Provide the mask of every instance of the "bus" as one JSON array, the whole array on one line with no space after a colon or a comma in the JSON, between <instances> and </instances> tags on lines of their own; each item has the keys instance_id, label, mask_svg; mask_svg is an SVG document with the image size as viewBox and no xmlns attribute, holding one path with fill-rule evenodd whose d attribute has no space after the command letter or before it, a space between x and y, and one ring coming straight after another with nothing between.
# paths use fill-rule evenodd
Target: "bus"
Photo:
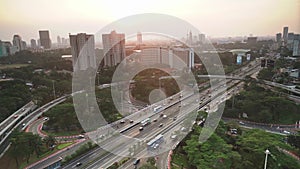
<instances>
[{"instance_id":1,"label":"bus","mask_svg":"<svg viewBox=\"0 0 300 169\"><path fill-rule=\"evenodd\" d=\"M146 118L148 119L143 119L145 120L141 121L141 125L144 126L148 125L149 123L150 125L151 120L150 122L150 118Z\"/></svg>"},{"instance_id":2,"label":"bus","mask_svg":"<svg viewBox=\"0 0 300 169\"><path fill-rule=\"evenodd\" d=\"M158 113L163 110L163 107L162 106L158 106L153 109L154 111L154 113Z\"/></svg>"},{"instance_id":3,"label":"bus","mask_svg":"<svg viewBox=\"0 0 300 169\"><path fill-rule=\"evenodd\" d=\"M158 148L160 144L164 141L164 138L162 134L159 134L159 135L154 138L155 139L150 140L147 144L147 149L149 150Z\"/></svg>"}]
</instances>

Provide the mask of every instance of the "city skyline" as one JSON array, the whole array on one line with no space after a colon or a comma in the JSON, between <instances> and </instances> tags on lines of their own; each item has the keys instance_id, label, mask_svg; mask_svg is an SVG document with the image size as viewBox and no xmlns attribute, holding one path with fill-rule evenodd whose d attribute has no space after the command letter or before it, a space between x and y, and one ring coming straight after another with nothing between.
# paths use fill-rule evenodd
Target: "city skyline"
<instances>
[{"instance_id":1,"label":"city skyline","mask_svg":"<svg viewBox=\"0 0 300 169\"><path fill-rule=\"evenodd\" d=\"M289 32L300 32L300 15L300 2L296 0L277 0L279 1L267 0L261 2L257 0L253 1L245 1L241 2L233 0L225 1L215 0L211 2L206 0L200 2L194 1L187 2L181 1L175 1L171 3L165 2L160 2L158 6L158 1L145 2L135 1L118 2L112 1L58 1L44 2L36 1L24 2L11 0L13 1L3 1L1 6L0 24L3 26L0 35L1 40L11 40L14 34L19 34L27 42L38 37L38 30L50 30L51 39L56 39L56 36L67 37L69 33L76 33L80 32L95 33L109 23L130 15L145 13L161 13L171 15L187 21L196 26L202 32L206 34L210 37L243 36L247 36L252 33L255 36L274 36L283 26L289 26ZM19 12L10 13L13 10Z\"/></svg>"}]
</instances>

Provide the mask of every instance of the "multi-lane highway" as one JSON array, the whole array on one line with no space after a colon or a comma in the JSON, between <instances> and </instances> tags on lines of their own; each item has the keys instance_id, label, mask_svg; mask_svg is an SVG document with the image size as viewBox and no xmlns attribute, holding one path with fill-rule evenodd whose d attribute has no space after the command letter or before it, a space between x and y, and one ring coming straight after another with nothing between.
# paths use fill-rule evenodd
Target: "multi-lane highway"
<instances>
[{"instance_id":1,"label":"multi-lane highway","mask_svg":"<svg viewBox=\"0 0 300 169\"><path fill-rule=\"evenodd\" d=\"M189 97L190 101L187 101L187 103L193 103L191 104L181 105L181 102L174 104L169 108L158 114L150 117L153 121L149 126L144 127L142 131L139 130L140 126L139 124L134 127L121 134L131 137L140 138L140 139L147 138L143 140L149 140L154 137L159 133L163 133L163 131L167 129L169 136L174 132L172 129L177 129L174 131L178 131L178 129L182 128L182 123L188 114L199 107L199 98L193 97ZM68 166L73 166L79 162L83 163L82 168L106 168L115 162L120 160L124 157L116 156L109 153L104 156L105 157L100 156L96 156L95 154L90 154L80 159L76 160ZM207 90L200 93L200 97L205 98L201 101L203 102L202 108L211 100L207 95ZM128 154L128 146L122 145L116 148L119 150L113 150L122 154ZM258 67L251 67L251 69L245 69L240 73L245 73L244 76L250 74L254 73L258 71ZM227 80L227 86L230 87L240 82L237 80ZM183 106L183 110L182 114L176 114L176 109L179 109L179 106ZM149 152L145 149L141 151L143 156L149 156ZM217 88L216 91L212 93L212 98L218 95ZM160 117L160 114L166 114L167 118ZM219 100L224 99L224 95L220 95L220 99L216 99ZM98 149L98 154L101 154L102 149ZM168 135L164 132L164 134L167 139ZM177 116L176 120L174 121L174 116ZM110 146L104 144L103 147L106 148L105 146ZM224 85L219 85L220 88ZM254 69L253 72L249 70ZM198 103L194 102L198 100ZM164 125L160 127L160 124ZM122 128L122 126L119 127Z\"/></svg>"},{"instance_id":2,"label":"multi-lane highway","mask_svg":"<svg viewBox=\"0 0 300 169\"><path fill-rule=\"evenodd\" d=\"M199 99L199 95L191 97L189 93L182 93L175 96L169 98L159 103L154 106L150 106L130 116L109 125L110 128L114 128L117 132L125 129L122 135L127 137L139 139L146 142L150 140L155 137L159 133L163 133L165 138L170 138L171 134L182 129L183 123L187 115L194 110L199 108L200 98L202 99L202 103L200 107L204 107L209 103L212 98L215 99L219 92L224 91L224 90L217 91L219 90L216 88L224 89L224 81L223 84L216 87L211 93L211 97L207 97L207 90L200 93L200 97ZM71 168L75 167L78 162L82 163L82 168L106 168L115 162L120 160L124 157L116 156L99 147L81 157L81 158L75 160L62 168ZM115 147L114 152L120 152L120 155L128 155L129 147L134 145L133 144L127 145L123 145L120 141L115 141L116 146ZM49 163L51 158L63 157L68 154L71 154L72 151L68 151L66 150L48 159L44 160L39 163L45 164ZM147 117L151 117L152 121L150 125L144 127L142 131L138 129L140 128L139 122ZM248 72L247 74L251 74L259 70L254 66L250 68L243 68L241 73ZM165 107L164 111L157 114L153 113L153 107L157 106L161 105ZM106 149L111 149L111 140L107 139L100 144ZM227 88L240 82L237 80L227 80ZM145 149L143 150L139 150L143 153L142 156L150 156L149 152ZM41 164L36 164L30 168L37 168L41 166ZM130 119L134 119L134 124L130 123ZM187 96L185 99L181 98L180 95ZM169 146L175 143L164 143ZM161 117L160 114L166 115L166 117ZM134 125L134 126L126 130L127 127ZM167 151L171 148L169 148L164 151ZM103 129L107 131L107 128ZM251 69L255 69L251 71ZM174 118L176 115L176 119ZM74 149L76 149L77 145ZM185 111L178 111L183 110Z\"/></svg>"}]
</instances>

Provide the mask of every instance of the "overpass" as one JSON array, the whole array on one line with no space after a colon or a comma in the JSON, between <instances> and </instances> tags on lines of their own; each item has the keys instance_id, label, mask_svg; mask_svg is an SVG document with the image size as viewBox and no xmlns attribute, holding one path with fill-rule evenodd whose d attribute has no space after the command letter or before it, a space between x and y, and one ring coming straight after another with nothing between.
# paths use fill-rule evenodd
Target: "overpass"
<instances>
[{"instance_id":1,"label":"overpass","mask_svg":"<svg viewBox=\"0 0 300 169\"><path fill-rule=\"evenodd\" d=\"M9 147L10 143L10 136L14 129L20 129L24 130L27 126L30 123L42 115L42 113L48 110L54 106L66 100L66 98L70 95L65 95L50 102L46 104L35 110L36 106L33 102L30 102L17 111L4 121L0 124L1 131L0 132L0 153L1 151L0 157L6 152Z\"/></svg>"},{"instance_id":2,"label":"overpass","mask_svg":"<svg viewBox=\"0 0 300 169\"><path fill-rule=\"evenodd\" d=\"M215 79L213 78L226 79L240 80L244 80L246 79L238 76L233 76L219 75L197 75L197 77L202 78L210 78Z\"/></svg>"},{"instance_id":3,"label":"overpass","mask_svg":"<svg viewBox=\"0 0 300 169\"><path fill-rule=\"evenodd\" d=\"M265 80L260 81L256 79L257 83L262 83L273 87L277 87L288 91L288 92L300 95L300 90L295 88L294 86L285 85L278 83ZM218 79L216 78L225 79L242 80L244 81L248 79L247 78L236 76L217 75L197 75L197 77L202 78L210 78L215 79L213 78Z\"/></svg>"}]
</instances>

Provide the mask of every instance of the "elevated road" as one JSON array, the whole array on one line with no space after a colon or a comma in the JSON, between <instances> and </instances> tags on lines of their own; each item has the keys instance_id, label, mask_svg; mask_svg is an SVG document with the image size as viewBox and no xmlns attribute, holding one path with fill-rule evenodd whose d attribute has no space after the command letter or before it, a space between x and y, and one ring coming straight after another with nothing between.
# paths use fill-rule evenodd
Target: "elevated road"
<instances>
[{"instance_id":1,"label":"elevated road","mask_svg":"<svg viewBox=\"0 0 300 169\"><path fill-rule=\"evenodd\" d=\"M217 90L213 92L211 98L207 96L207 89L199 96L205 98L201 101L204 102L199 106L200 99L195 97L189 97L185 99L192 99L186 102L191 104L187 104L183 107L184 113L182 114L178 114L176 115L176 111L173 110L180 105L182 106L185 104L174 104L170 107L159 114L165 114L169 118L165 119L161 118L162 117L151 116L151 119L157 119L157 122L152 122L149 126L145 127L143 131L139 131L140 124L135 127L131 128L124 133L122 133L129 137L133 137L142 139L143 138L147 138L143 140L149 140L154 137L159 133L163 133L167 131L166 138L170 136L173 132L173 127L175 132L182 127L185 116L194 110L203 107L207 106L211 99L220 96L221 98L216 100L221 100L222 96L223 98L228 94L223 92L223 95L217 94L223 90ZM111 165L115 162L120 160L124 157L116 156L110 153L110 158L104 158L110 160L106 161L100 156L92 158L93 157L87 157L83 159L75 160L70 166L74 165L78 162L84 161L83 168L106 168ZM122 154L128 154L128 146L121 146L121 149L116 150ZM238 84L239 80L228 80L227 87ZM246 75L254 73L258 71L257 66L255 71L250 71ZM164 127L158 127L159 123L164 123ZM174 115L177 116L177 120L173 121ZM141 152L147 155L147 151L143 150ZM221 89L223 85L218 87Z\"/></svg>"}]
</instances>

